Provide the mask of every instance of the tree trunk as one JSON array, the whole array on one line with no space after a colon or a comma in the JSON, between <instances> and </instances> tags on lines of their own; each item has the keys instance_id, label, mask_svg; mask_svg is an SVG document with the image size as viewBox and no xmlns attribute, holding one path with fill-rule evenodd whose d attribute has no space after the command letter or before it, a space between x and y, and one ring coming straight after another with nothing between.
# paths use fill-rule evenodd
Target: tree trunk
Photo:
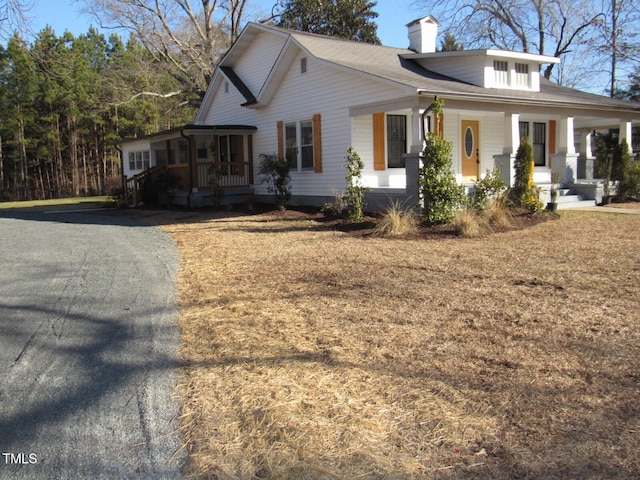
<instances>
[{"instance_id":1,"label":"tree trunk","mask_svg":"<svg viewBox=\"0 0 640 480\"><path fill-rule=\"evenodd\" d=\"M4 160L2 144L2 138L0 135L0 201L2 201L4 197L4 187L5 189L4 180Z\"/></svg>"},{"instance_id":2,"label":"tree trunk","mask_svg":"<svg viewBox=\"0 0 640 480\"><path fill-rule=\"evenodd\" d=\"M617 58L618 43L617 20L617 0L612 0L612 35L611 42L612 46L611 67L610 97L614 98L616 94L616 80Z\"/></svg>"}]
</instances>

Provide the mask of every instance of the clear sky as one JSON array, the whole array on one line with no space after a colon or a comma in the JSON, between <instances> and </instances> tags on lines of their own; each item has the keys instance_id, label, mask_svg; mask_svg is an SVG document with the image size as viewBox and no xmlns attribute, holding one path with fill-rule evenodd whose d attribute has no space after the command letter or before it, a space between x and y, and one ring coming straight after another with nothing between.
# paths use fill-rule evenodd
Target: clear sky
<instances>
[{"instance_id":1,"label":"clear sky","mask_svg":"<svg viewBox=\"0 0 640 480\"><path fill-rule=\"evenodd\" d=\"M83 7L78 1L60 0L36 0L36 5L29 14L33 22L33 29L36 33L42 30L46 25L50 25L59 37L66 29L76 36L87 32L89 27L92 23L97 26L90 17L81 13ZM378 0L375 10L380 16L375 20L378 25L378 35L383 45L404 48L408 46L407 34L405 25L413 20L429 13L414 6L414 0ZM249 0L251 8L245 13L245 20L254 20L264 18L264 15L270 13L275 0Z\"/></svg>"}]
</instances>

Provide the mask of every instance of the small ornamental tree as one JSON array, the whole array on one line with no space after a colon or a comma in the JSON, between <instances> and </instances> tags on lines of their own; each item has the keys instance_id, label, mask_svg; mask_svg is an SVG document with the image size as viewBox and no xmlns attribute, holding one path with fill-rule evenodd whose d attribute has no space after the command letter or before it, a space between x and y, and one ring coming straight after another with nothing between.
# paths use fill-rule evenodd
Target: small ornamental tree
<instances>
[{"instance_id":1,"label":"small ornamental tree","mask_svg":"<svg viewBox=\"0 0 640 480\"><path fill-rule=\"evenodd\" d=\"M348 208L349 221L356 222L363 220L365 206L364 195L368 189L362 185L362 171L364 168L364 163L357 152L351 146L347 150L347 162L346 166L347 172L346 178L347 182L346 191L346 196Z\"/></svg>"},{"instance_id":2,"label":"small ornamental tree","mask_svg":"<svg viewBox=\"0 0 640 480\"><path fill-rule=\"evenodd\" d=\"M425 148L422 154L423 165L419 171L419 190L422 207L422 218L424 222L430 225L446 223L451 221L464 203L465 199L464 187L458 185L452 169L452 144L436 133L439 129L438 124L443 109L444 101L437 100L431 105L436 121L436 127L433 132L428 134Z\"/></svg>"},{"instance_id":3,"label":"small ornamental tree","mask_svg":"<svg viewBox=\"0 0 640 480\"><path fill-rule=\"evenodd\" d=\"M517 151L515 163L515 177L514 186L511 192L511 198L516 205L525 208L531 212L536 212L542 209L542 203L539 198L540 190L533 181L534 165L533 149L527 138L524 138Z\"/></svg>"},{"instance_id":4,"label":"small ornamental tree","mask_svg":"<svg viewBox=\"0 0 640 480\"><path fill-rule=\"evenodd\" d=\"M267 182L268 191L274 195L276 205L284 211L291 197L290 174L290 168L286 159L273 154L270 155L260 154L259 174L264 176L263 182Z\"/></svg>"}]
</instances>

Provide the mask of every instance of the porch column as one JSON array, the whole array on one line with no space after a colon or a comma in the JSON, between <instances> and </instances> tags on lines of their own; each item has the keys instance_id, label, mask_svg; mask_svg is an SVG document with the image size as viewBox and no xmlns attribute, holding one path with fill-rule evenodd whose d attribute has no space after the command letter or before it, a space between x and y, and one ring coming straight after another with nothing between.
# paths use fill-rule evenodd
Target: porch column
<instances>
[{"instance_id":1,"label":"porch column","mask_svg":"<svg viewBox=\"0 0 640 480\"><path fill-rule=\"evenodd\" d=\"M619 137L619 141L620 145L625 139L629 147L630 154L632 150L632 122L621 122L620 124Z\"/></svg>"},{"instance_id":2,"label":"porch column","mask_svg":"<svg viewBox=\"0 0 640 480\"><path fill-rule=\"evenodd\" d=\"M504 138L503 153L500 155L495 155L494 158L495 167L501 172L501 176L508 187L512 187L515 182L515 159L518 148L520 144L519 123L519 114L511 113L505 113L504 124Z\"/></svg>"},{"instance_id":3,"label":"porch column","mask_svg":"<svg viewBox=\"0 0 640 480\"><path fill-rule=\"evenodd\" d=\"M411 114L411 140L410 153L422 153L424 147L423 126L422 111L418 108L413 108Z\"/></svg>"},{"instance_id":4,"label":"porch column","mask_svg":"<svg viewBox=\"0 0 640 480\"><path fill-rule=\"evenodd\" d=\"M575 150L574 139L574 117L563 117L560 122L559 137L557 147L558 154L552 155L552 172L558 173L560 183L572 183L576 181L578 177L577 173L578 167L578 155Z\"/></svg>"},{"instance_id":5,"label":"porch column","mask_svg":"<svg viewBox=\"0 0 640 480\"><path fill-rule=\"evenodd\" d=\"M418 186L419 170L422 165L420 155L424 149L425 145L425 140L423 134L423 126L422 111L418 108L413 108L411 114L411 143L409 153L404 155L405 160L406 194L410 203L418 205L419 199L419 191Z\"/></svg>"},{"instance_id":6,"label":"porch column","mask_svg":"<svg viewBox=\"0 0 640 480\"><path fill-rule=\"evenodd\" d=\"M594 171L594 158L592 154L592 131L581 131L580 154L578 164L578 179L592 180Z\"/></svg>"}]
</instances>

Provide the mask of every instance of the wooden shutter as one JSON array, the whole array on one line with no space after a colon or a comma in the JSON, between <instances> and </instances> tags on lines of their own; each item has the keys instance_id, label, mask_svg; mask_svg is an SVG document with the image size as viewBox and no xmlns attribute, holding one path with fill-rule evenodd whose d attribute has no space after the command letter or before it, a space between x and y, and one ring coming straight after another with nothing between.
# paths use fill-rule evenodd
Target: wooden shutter
<instances>
[{"instance_id":1,"label":"wooden shutter","mask_svg":"<svg viewBox=\"0 0 640 480\"><path fill-rule=\"evenodd\" d=\"M441 112L438 118L437 125L436 134L442 138L444 138L444 114L442 113Z\"/></svg>"},{"instance_id":2,"label":"wooden shutter","mask_svg":"<svg viewBox=\"0 0 640 480\"><path fill-rule=\"evenodd\" d=\"M277 125L277 140L278 144L277 149L279 159L280 158L284 158L284 153L283 146L284 142L283 129L283 122L278 120Z\"/></svg>"},{"instance_id":3,"label":"wooden shutter","mask_svg":"<svg viewBox=\"0 0 640 480\"><path fill-rule=\"evenodd\" d=\"M316 113L313 117L313 150L314 172L317 173L322 173L322 147L321 124L321 115Z\"/></svg>"},{"instance_id":4,"label":"wooden shutter","mask_svg":"<svg viewBox=\"0 0 640 480\"><path fill-rule=\"evenodd\" d=\"M373 116L373 142L374 170L385 170L386 166L385 149L385 113L375 113Z\"/></svg>"},{"instance_id":5,"label":"wooden shutter","mask_svg":"<svg viewBox=\"0 0 640 480\"><path fill-rule=\"evenodd\" d=\"M549 120L549 148L548 146L549 155L548 164L550 169L552 166L552 159L551 155L556 153L556 120Z\"/></svg>"}]
</instances>

